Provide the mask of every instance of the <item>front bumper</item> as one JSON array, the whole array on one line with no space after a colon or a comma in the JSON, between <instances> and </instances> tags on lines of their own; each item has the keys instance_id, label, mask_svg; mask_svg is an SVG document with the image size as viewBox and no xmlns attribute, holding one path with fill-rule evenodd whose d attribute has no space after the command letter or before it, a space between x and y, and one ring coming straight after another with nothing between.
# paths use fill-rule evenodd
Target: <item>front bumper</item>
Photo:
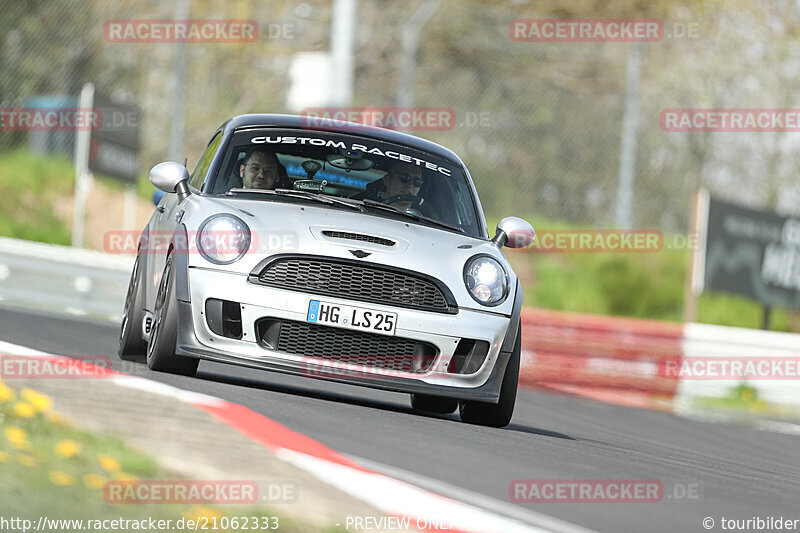
<instances>
[{"instance_id":1,"label":"front bumper","mask_svg":"<svg viewBox=\"0 0 800 533\"><path fill-rule=\"evenodd\" d=\"M512 350L519 318L521 296L518 285L514 296L516 300L512 317L463 308L453 315L405 309L370 303L363 306L378 310L398 313L395 336L433 344L440 353L427 373L384 372L336 362L336 371L330 371L330 366L308 357L266 349L259 344L255 325L258 320L266 317L305 322L309 301L320 296L249 283L245 275L200 268L189 268L185 278L177 283L183 290L178 290L179 330L176 351L178 355L374 388L399 392L417 393L494 403L498 401L503 375ZM242 340L220 336L211 331L204 316L205 301L210 298L239 302L241 306ZM462 337L489 342L489 351L483 364L475 373L466 375L446 373L444 369ZM357 302L327 296L320 299L336 304L349 305L364 305Z\"/></svg>"}]
</instances>

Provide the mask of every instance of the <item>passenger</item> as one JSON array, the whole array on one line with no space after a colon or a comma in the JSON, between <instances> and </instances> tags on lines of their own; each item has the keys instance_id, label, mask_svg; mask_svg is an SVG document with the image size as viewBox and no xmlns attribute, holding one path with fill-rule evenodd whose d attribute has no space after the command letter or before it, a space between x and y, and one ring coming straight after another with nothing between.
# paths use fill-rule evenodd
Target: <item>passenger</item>
<instances>
[{"instance_id":1,"label":"passenger","mask_svg":"<svg viewBox=\"0 0 800 533\"><path fill-rule=\"evenodd\" d=\"M400 162L395 162L383 178L385 189L383 196L384 201L389 204L402 209L406 209L410 207L414 201L413 197L418 196L421 187L424 183L421 167L404 164Z\"/></svg>"}]
</instances>

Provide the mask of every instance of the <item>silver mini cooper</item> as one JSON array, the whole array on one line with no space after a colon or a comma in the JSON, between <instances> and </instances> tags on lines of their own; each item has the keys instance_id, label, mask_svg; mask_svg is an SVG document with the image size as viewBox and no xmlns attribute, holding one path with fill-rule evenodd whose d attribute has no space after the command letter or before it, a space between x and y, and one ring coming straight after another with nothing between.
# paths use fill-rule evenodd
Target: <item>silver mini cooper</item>
<instances>
[{"instance_id":1,"label":"silver mini cooper","mask_svg":"<svg viewBox=\"0 0 800 533\"><path fill-rule=\"evenodd\" d=\"M501 428L510 422L515 402L520 361L522 289L501 247L526 247L536 238L532 226L520 218L504 218L490 239L477 194L466 167L454 153L434 143L407 134L349 123L308 122L304 117L280 115L242 115L229 120L215 132L192 175L180 163L166 162L153 167L149 180L164 193L141 236L124 309L119 346L120 357L145 354L148 367L155 370L193 376L201 359L407 393L415 410L442 413L458 412L465 422Z\"/></svg>"}]
</instances>

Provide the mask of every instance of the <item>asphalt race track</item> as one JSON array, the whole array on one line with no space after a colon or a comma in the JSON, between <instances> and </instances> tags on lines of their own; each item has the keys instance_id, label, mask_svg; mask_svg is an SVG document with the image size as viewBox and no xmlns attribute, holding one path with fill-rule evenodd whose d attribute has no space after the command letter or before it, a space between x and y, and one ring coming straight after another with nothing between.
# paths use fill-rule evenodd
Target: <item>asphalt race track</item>
<instances>
[{"instance_id":1,"label":"asphalt race track","mask_svg":"<svg viewBox=\"0 0 800 533\"><path fill-rule=\"evenodd\" d=\"M116 368L188 390L200 392L242 404L346 454L388 467L392 473L504 514L515 514L534 523L543 514L600 532L647 531L707 531L701 523L708 516L717 522L712 531L721 531L720 518L778 517L800 519L800 437L747 427L700 422L668 414L602 404L576 398L521 389L512 425L500 430L463 425L455 415L430 416L413 413L405 395L202 362L196 379L151 372L144 363L122 365L116 356L118 330L113 325L0 309L0 340L63 355L111 355ZM660 480L664 486L664 499L659 503L575 503L519 504L509 500L509 484L516 479Z\"/></svg>"}]
</instances>

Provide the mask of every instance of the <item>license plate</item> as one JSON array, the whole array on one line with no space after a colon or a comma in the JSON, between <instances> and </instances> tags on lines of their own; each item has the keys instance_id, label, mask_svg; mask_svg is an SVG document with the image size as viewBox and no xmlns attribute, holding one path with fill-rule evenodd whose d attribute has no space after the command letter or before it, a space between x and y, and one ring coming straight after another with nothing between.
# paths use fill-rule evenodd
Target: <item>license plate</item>
<instances>
[{"instance_id":1,"label":"license plate","mask_svg":"<svg viewBox=\"0 0 800 533\"><path fill-rule=\"evenodd\" d=\"M316 300L311 300L308 307L307 322L317 324L326 325L390 335L394 335L397 317L397 313L389 313L363 308L329 303Z\"/></svg>"}]
</instances>

